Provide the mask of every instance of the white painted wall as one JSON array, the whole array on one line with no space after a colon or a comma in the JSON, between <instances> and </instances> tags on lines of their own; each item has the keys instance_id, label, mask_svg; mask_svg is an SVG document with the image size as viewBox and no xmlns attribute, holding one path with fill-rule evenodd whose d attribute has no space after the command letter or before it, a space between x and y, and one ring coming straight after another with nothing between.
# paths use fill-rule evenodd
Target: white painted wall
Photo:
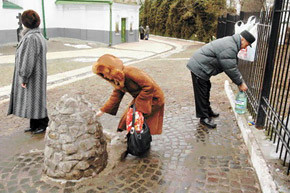
<instances>
[{"instance_id":1,"label":"white painted wall","mask_svg":"<svg viewBox=\"0 0 290 193\"><path fill-rule=\"evenodd\" d=\"M50 4L46 10L47 14L46 21L47 19L47 28L72 28L83 29L100 30L104 30L108 31L110 22L109 8L109 4L85 4L81 5L79 4L53 5ZM57 15L57 18L61 18L56 21L55 15Z\"/></svg>"},{"instance_id":2,"label":"white painted wall","mask_svg":"<svg viewBox=\"0 0 290 193\"><path fill-rule=\"evenodd\" d=\"M42 11L41 13L41 1L25 0L25 4L23 0L18 0L10 1L24 8L23 9L3 9L3 1L1 0L0 7L0 30L13 30L18 28L18 19L15 17L19 14L17 13L21 13L25 10L28 9L32 9L38 12L41 18ZM51 0L46 0L49 1L53 1Z\"/></svg>"},{"instance_id":3,"label":"white painted wall","mask_svg":"<svg viewBox=\"0 0 290 193\"><path fill-rule=\"evenodd\" d=\"M54 0L45 0L45 10L46 28L74 28L81 29L102 30L109 31L110 21L110 13L108 4L84 4L82 5L78 4L74 4L56 5ZM15 9L2 9L2 0L0 0L0 18L6 18L0 20L0 30L13 30L18 28L16 16L17 16L19 12L23 12L24 10L31 9L35 10L40 16L42 21L42 9L41 0L36 1L34 0L14 0L17 4L23 7L23 10ZM126 27L129 31L131 21L133 24L133 30L138 30L139 22L139 5L130 5L114 3L112 7L113 14L112 15L112 30L115 31L115 22L118 20L121 28L121 18L127 18L127 25ZM41 22L41 29L43 26L43 22Z\"/></svg>"},{"instance_id":4,"label":"white painted wall","mask_svg":"<svg viewBox=\"0 0 290 193\"><path fill-rule=\"evenodd\" d=\"M119 31L121 31L121 20L122 18L126 18L126 29L129 30L130 30L130 23L132 23L133 29L134 30L138 30L139 22L139 6L132 5L128 5L115 3L114 5L113 3L113 21L112 19L113 27L113 31L115 31L115 23L118 22L119 22Z\"/></svg>"}]
</instances>

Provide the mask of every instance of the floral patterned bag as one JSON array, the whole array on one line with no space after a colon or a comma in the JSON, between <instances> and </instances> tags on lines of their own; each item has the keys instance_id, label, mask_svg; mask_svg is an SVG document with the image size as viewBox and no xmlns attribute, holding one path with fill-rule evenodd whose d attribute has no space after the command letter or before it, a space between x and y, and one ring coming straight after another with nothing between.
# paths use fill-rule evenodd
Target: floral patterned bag
<instances>
[{"instance_id":1,"label":"floral patterned bag","mask_svg":"<svg viewBox=\"0 0 290 193\"><path fill-rule=\"evenodd\" d=\"M136 132L139 133L142 131L144 121L144 117L142 113L139 111L135 111L135 122L134 124ZM131 132L130 131L132 127L133 113L133 107L132 105L129 109L129 110L127 114L126 122L126 126L127 132Z\"/></svg>"}]
</instances>

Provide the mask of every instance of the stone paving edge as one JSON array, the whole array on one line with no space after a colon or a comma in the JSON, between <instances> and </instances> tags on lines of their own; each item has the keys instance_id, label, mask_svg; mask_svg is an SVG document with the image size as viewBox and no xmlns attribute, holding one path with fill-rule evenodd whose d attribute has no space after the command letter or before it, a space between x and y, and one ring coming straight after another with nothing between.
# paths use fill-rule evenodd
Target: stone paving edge
<instances>
[{"instance_id":1,"label":"stone paving edge","mask_svg":"<svg viewBox=\"0 0 290 193\"><path fill-rule=\"evenodd\" d=\"M191 40L179 38L170 37L166 36L162 36L153 34L150 34L150 36L157 37L162 37L173 40L179 40L187 42L191 42L196 43L203 44L203 45L207 43L204 42L195 40Z\"/></svg>"},{"instance_id":2,"label":"stone paving edge","mask_svg":"<svg viewBox=\"0 0 290 193\"><path fill-rule=\"evenodd\" d=\"M273 177L271 176L270 171L264 158L261 150L255 138L253 133L252 128L248 127L247 125L247 121L244 116L241 116L237 114L234 110L235 106L234 104L235 96L230 86L229 81L226 80L224 86L225 91L229 100L237 121L237 123L241 131L244 141L247 146L254 169L255 168L263 193L278 193L278 188L274 181Z\"/></svg>"}]
</instances>

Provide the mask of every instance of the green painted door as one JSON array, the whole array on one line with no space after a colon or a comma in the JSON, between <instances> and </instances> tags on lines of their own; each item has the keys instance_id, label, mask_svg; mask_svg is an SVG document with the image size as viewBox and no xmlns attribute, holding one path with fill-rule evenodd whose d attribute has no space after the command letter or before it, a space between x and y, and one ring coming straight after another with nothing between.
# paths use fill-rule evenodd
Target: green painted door
<instances>
[{"instance_id":1,"label":"green painted door","mask_svg":"<svg viewBox=\"0 0 290 193\"><path fill-rule=\"evenodd\" d=\"M122 18L121 21L121 40L122 42L126 42L126 18Z\"/></svg>"}]
</instances>

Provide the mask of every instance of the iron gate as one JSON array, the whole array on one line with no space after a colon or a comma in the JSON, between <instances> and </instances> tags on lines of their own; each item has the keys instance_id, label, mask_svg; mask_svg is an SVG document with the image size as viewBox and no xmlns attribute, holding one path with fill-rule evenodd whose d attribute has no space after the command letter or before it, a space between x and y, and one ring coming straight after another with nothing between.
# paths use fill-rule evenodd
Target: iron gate
<instances>
[{"instance_id":1,"label":"iron gate","mask_svg":"<svg viewBox=\"0 0 290 193\"><path fill-rule=\"evenodd\" d=\"M249 104L248 107L250 113L255 119L257 128L264 128L267 132L267 134L272 141L277 144L276 152L280 154L279 156L283 161L283 165L286 166L286 160L290 158L290 97L289 93L290 87L290 41L290 4L289 0L275 0L274 6L267 11L261 12L258 18L259 22L258 27L258 34L255 61L251 62L239 60L239 68L248 87L249 88L247 92ZM219 21L217 37L218 36L222 37L221 32L234 30L233 29L227 30L221 28L220 19ZM289 176L290 164L289 162L287 173ZM243 18L242 13L239 18ZM223 34L226 35L233 35L231 34Z\"/></svg>"}]
</instances>

